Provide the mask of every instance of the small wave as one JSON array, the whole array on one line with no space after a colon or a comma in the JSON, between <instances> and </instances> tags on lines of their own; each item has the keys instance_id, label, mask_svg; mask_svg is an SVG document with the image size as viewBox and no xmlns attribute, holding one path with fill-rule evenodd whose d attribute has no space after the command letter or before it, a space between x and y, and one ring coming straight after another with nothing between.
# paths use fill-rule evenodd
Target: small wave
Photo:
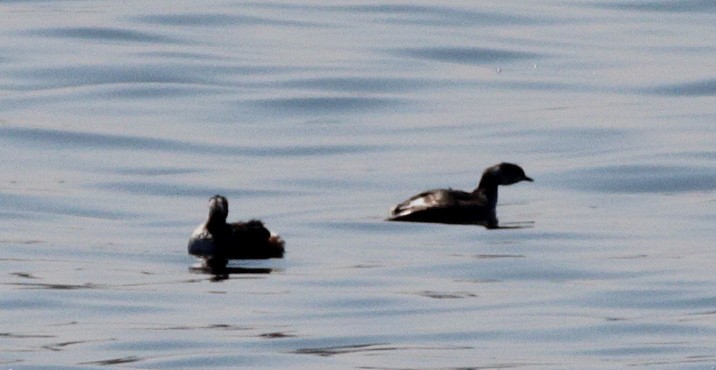
<instances>
[{"instance_id":1,"label":"small wave","mask_svg":"<svg viewBox=\"0 0 716 370\"><path fill-rule=\"evenodd\" d=\"M691 97L712 96L716 96L716 79L705 79L707 80L696 81L684 83L680 83L665 85L644 89L643 91L649 94L669 96L682 96Z\"/></svg>"},{"instance_id":2,"label":"small wave","mask_svg":"<svg viewBox=\"0 0 716 370\"><path fill-rule=\"evenodd\" d=\"M668 0L664 1L650 1L628 2L615 2L596 5L599 7L620 10L630 10L656 12L683 13L711 13L716 12L716 3L712 0L685 0L673 1Z\"/></svg>"},{"instance_id":3,"label":"small wave","mask_svg":"<svg viewBox=\"0 0 716 370\"><path fill-rule=\"evenodd\" d=\"M69 38L103 41L111 41L143 43L162 43L169 44L186 43L177 39L157 34L117 28L97 27L68 27L66 28L55 28L41 29L25 31L23 34L46 37Z\"/></svg>"},{"instance_id":4,"label":"small wave","mask_svg":"<svg viewBox=\"0 0 716 370\"><path fill-rule=\"evenodd\" d=\"M279 83L281 87L308 89L315 89L325 91L358 92L395 92L415 90L427 87L436 84L436 82L424 79L393 78L373 77L336 77L334 78L311 78L291 80Z\"/></svg>"},{"instance_id":5,"label":"small wave","mask_svg":"<svg viewBox=\"0 0 716 370\"><path fill-rule=\"evenodd\" d=\"M317 12L340 12L355 16L368 15L376 16L371 20L377 23L450 27L466 27L484 25L504 25L544 23L546 21L533 17L512 15L491 11L476 11L461 7L432 6L424 5L379 4L359 5L293 5L283 4L281 5L265 5L268 6L279 7L286 10L299 10Z\"/></svg>"},{"instance_id":6,"label":"small wave","mask_svg":"<svg viewBox=\"0 0 716 370\"><path fill-rule=\"evenodd\" d=\"M406 103L402 100L386 98L370 97L342 97L331 96L327 97L312 97L290 98L262 99L253 101L253 105L262 108L299 113L334 113L370 110L395 106Z\"/></svg>"},{"instance_id":7,"label":"small wave","mask_svg":"<svg viewBox=\"0 0 716 370\"><path fill-rule=\"evenodd\" d=\"M324 25L317 23L261 17L257 16L217 14L208 14L194 13L190 14L151 15L134 18L135 20L145 24L172 26L179 26L202 27L213 26L217 27L230 26L271 26L310 27L326 27Z\"/></svg>"},{"instance_id":8,"label":"small wave","mask_svg":"<svg viewBox=\"0 0 716 370\"><path fill-rule=\"evenodd\" d=\"M30 213L59 215L81 217L111 220L116 220L132 218L137 218L139 214L128 212L102 209L97 207L93 207L78 205L72 200L66 201L58 201L53 198L45 197L0 193L0 206L4 209L10 209L15 210L24 214Z\"/></svg>"},{"instance_id":9,"label":"small wave","mask_svg":"<svg viewBox=\"0 0 716 370\"><path fill-rule=\"evenodd\" d=\"M52 129L13 127L0 126L0 140L9 140L27 141L69 148L92 148L106 150L110 149L121 150L139 150L192 153L211 155L227 155L255 157L277 156L281 157L310 156L321 156L378 151L385 150L385 146L375 145L342 144L326 145L275 146L271 147L263 146L254 147L230 145L206 144L175 140L125 135L104 134L68 131Z\"/></svg>"},{"instance_id":10,"label":"small wave","mask_svg":"<svg viewBox=\"0 0 716 370\"><path fill-rule=\"evenodd\" d=\"M716 172L713 168L703 167L680 166L644 165L618 165L576 170L561 174L564 186L572 187L584 190L612 193L672 193L716 190Z\"/></svg>"},{"instance_id":11,"label":"small wave","mask_svg":"<svg viewBox=\"0 0 716 370\"><path fill-rule=\"evenodd\" d=\"M424 48L407 48L394 50L394 54L422 59L444 62L481 65L485 64L502 63L522 59L529 59L543 57L540 54L528 52L487 48L467 47L428 47Z\"/></svg>"},{"instance_id":12,"label":"small wave","mask_svg":"<svg viewBox=\"0 0 716 370\"><path fill-rule=\"evenodd\" d=\"M100 184L95 186L100 189L133 194L173 197L205 197L209 194L219 193L234 199L239 198L274 197L281 196L294 195L298 192L293 192L274 190L264 190L228 188L218 188L215 186L194 186L176 183L156 182L128 181L120 181Z\"/></svg>"}]
</instances>

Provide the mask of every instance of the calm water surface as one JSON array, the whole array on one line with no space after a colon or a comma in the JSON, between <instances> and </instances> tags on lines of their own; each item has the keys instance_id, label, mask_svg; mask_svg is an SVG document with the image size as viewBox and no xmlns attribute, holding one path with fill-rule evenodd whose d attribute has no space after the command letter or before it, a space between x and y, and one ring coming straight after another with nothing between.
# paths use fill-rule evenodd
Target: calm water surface
<instances>
[{"instance_id":1,"label":"calm water surface","mask_svg":"<svg viewBox=\"0 0 716 370\"><path fill-rule=\"evenodd\" d=\"M407 2L61 1L0 1L0 290L0 368L98 368L110 365L129 368L460 368L469 367L616 368L636 366L712 369L716 364L716 52L716 4L712 1L599 1ZM188 235L205 218L207 198L218 192L230 198L232 219L260 218L288 241L286 259L235 263L246 271L219 282L189 269L195 262L185 254ZM489 230L478 227L383 222L390 206L419 191L437 187L474 188L484 167L503 161L518 162L535 181L501 189L498 218L517 229Z\"/></svg>"}]
</instances>

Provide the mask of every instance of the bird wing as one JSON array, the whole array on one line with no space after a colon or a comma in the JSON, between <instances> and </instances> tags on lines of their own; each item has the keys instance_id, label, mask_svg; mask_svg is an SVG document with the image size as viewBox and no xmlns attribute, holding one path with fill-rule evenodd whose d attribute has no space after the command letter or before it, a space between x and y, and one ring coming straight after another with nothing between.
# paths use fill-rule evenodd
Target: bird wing
<instances>
[{"instance_id":1,"label":"bird wing","mask_svg":"<svg viewBox=\"0 0 716 370\"><path fill-rule=\"evenodd\" d=\"M420 193L397 205L392 209L391 214L392 217L399 217L424 210L438 208L447 208L455 206L458 204L459 199L463 198L463 194L460 193L470 194L461 191L457 191L449 189L435 189Z\"/></svg>"},{"instance_id":2,"label":"bird wing","mask_svg":"<svg viewBox=\"0 0 716 370\"><path fill-rule=\"evenodd\" d=\"M229 224L232 230L233 239L240 242L250 244L267 242L271 235L268 229L266 229L262 222L257 220L251 220L246 222L238 222Z\"/></svg>"},{"instance_id":3,"label":"bird wing","mask_svg":"<svg viewBox=\"0 0 716 370\"><path fill-rule=\"evenodd\" d=\"M239 222L230 224L232 231L232 249L227 254L228 259L254 259L281 258L284 254L284 241L277 235L272 235L262 222L257 220L251 220L247 222Z\"/></svg>"}]
</instances>

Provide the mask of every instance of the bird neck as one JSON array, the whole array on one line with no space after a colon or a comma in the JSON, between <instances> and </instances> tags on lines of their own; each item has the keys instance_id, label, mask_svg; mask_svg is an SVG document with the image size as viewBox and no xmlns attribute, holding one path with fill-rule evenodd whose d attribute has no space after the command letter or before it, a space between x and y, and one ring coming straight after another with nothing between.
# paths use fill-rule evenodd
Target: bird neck
<instances>
[{"instance_id":1,"label":"bird neck","mask_svg":"<svg viewBox=\"0 0 716 370\"><path fill-rule=\"evenodd\" d=\"M499 183L494 175L488 174L484 174L477 188L472 193L485 199L488 205L493 207L496 206L498 198L498 187Z\"/></svg>"},{"instance_id":2,"label":"bird neck","mask_svg":"<svg viewBox=\"0 0 716 370\"><path fill-rule=\"evenodd\" d=\"M214 234L216 232L222 229L226 226L226 219L221 215L217 213L210 213L206 225L207 229Z\"/></svg>"}]
</instances>

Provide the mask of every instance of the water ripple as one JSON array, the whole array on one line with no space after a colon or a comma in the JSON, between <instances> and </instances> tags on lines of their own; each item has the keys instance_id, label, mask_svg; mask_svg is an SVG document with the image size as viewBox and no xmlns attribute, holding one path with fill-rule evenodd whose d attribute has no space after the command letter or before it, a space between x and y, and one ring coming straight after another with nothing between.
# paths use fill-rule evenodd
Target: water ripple
<instances>
[{"instance_id":1,"label":"water ripple","mask_svg":"<svg viewBox=\"0 0 716 370\"><path fill-rule=\"evenodd\" d=\"M262 99L253 101L254 106L273 110L286 111L294 113L305 113L314 114L318 112L329 113L333 113L357 111L364 111L397 106L406 103L402 100L386 98L370 97L343 97L332 96L328 97L311 97L289 98Z\"/></svg>"},{"instance_id":2,"label":"water ripple","mask_svg":"<svg viewBox=\"0 0 716 370\"><path fill-rule=\"evenodd\" d=\"M216 193L233 198L275 197L280 196L296 195L300 193L281 190L264 190L228 188L224 188L213 186L194 186L172 183L149 182L133 181L122 181L99 184L93 187L105 190L135 194L171 197L204 197L208 194Z\"/></svg>"},{"instance_id":3,"label":"water ripple","mask_svg":"<svg viewBox=\"0 0 716 370\"><path fill-rule=\"evenodd\" d=\"M206 169L196 168L177 168L157 167L152 168L112 168L111 171L113 173L125 175L133 175L150 177L166 175L180 175L185 174L200 173L206 171Z\"/></svg>"},{"instance_id":4,"label":"water ripple","mask_svg":"<svg viewBox=\"0 0 716 370\"><path fill-rule=\"evenodd\" d=\"M276 146L270 147L264 145L252 147L232 145L202 144L184 141L125 135L118 135L78 132L50 129L14 127L0 126L0 140L10 139L24 142L28 141L65 148L80 148L160 151L193 153L211 155L220 154L253 157L280 156L284 157L301 156L323 156L386 150L384 146L374 145L339 144L329 145Z\"/></svg>"},{"instance_id":5,"label":"water ripple","mask_svg":"<svg viewBox=\"0 0 716 370\"><path fill-rule=\"evenodd\" d=\"M68 65L25 69L21 68L11 71L10 74L19 78L40 82L43 88L53 87L126 83L166 83L228 86L230 78L259 74L279 73L296 70L295 68L264 66L204 65L192 65L184 63L164 63L114 64L86 64Z\"/></svg>"},{"instance_id":6,"label":"water ripple","mask_svg":"<svg viewBox=\"0 0 716 370\"><path fill-rule=\"evenodd\" d=\"M9 194L0 192L0 206L4 209L16 209L25 213L30 212L70 216L96 218L100 219L115 220L133 218L137 218L139 214L112 210L107 210L94 207L88 207L77 205L73 200L65 201L58 201L53 198Z\"/></svg>"},{"instance_id":7,"label":"water ripple","mask_svg":"<svg viewBox=\"0 0 716 370\"><path fill-rule=\"evenodd\" d=\"M145 24L154 24L174 26L189 26L196 27L219 26L276 26L305 27L322 27L326 26L319 23L304 22L300 21L277 19L256 16L238 15L216 14L208 14L193 13L192 14L153 15L138 17L134 19Z\"/></svg>"},{"instance_id":8,"label":"water ripple","mask_svg":"<svg viewBox=\"0 0 716 370\"><path fill-rule=\"evenodd\" d=\"M407 48L394 50L394 53L399 55L422 59L444 62L481 65L502 62L508 62L521 59L528 59L542 57L540 54L520 51L472 47L428 47L424 48Z\"/></svg>"},{"instance_id":9,"label":"water ripple","mask_svg":"<svg viewBox=\"0 0 716 370\"><path fill-rule=\"evenodd\" d=\"M177 39L157 34L117 28L97 27L69 27L65 28L57 28L41 29L25 31L24 34L47 37L69 38L102 41L137 42L142 43L156 43L171 44L186 43Z\"/></svg>"},{"instance_id":10,"label":"water ripple","mask_svg":"<svg viewBox=\"0 0 716 370\"><path fill-rule=\"evenodd\" d=\"M480 12L458 7L428 6L418 5L375 4L370 5L333 6L328 9L345 11L353 13L357 12L364 13L378 14L382 16L382 21L386 23L422 25L429 26L468 27L482 25L534 24L540 22L545 22L532 17L500 14L496 12Z\"/></svg>"},{"instance_id":11,"label":"water ripple","mask_svg":"<svg viewBox=\"0 0 716 370\"><path fill-rule=\"evenodd\" d=\"M701 309L710 309L716 306L716 296L712 295L703 296L695 292L690 292L683 289L625 289L625 290L601 292L596 292L587 297L581 297L573 303L581 305L587 304L598 307L607 307L614 308L618 306L624 308L654 309L656 308L664 310L684 310L695 311Z\"/></svg>"},{"instance_id":12,"label":"water ripple","mask_svg":"<svg viewBox=\"0 0 716 370\"><path fill-rule=\"evenodd\" d=\"M494 11L476 11L466 7L390 4L346 5L314 5L279 3L253 3L252 6L262 8L279 9L288 11L327 12L334 12L346 13L352 16L367 15L375 15L377 23L428 26L455 27L466 27L486 25L521 25L545 23L550 21L544 18L531 17L526 15L507 14Z\"/></svg>"},{"instance_id":13,"label":"water ripple","mask_svg":"<svg viewBox=\"0 0 716 370\"><path fill-rule=\"evenodd\" d=\"M431 86L437 84L448 84L447 81L442 82L423 79L403 78L361 77L336 77L334 78L309 78L286 81L278 84L283 87L309 89L316 89L330 91L355 92L395 92L415 90Z\"/></svg>"},{"instance_id":14,"label":"water ripple","mask_svg":"<svg viewBox=\"0 0 716 370\"><path fill-rule=\"evenodd\" d=\"M716 79L707 79L705 80L683 83L664 85L642 90L647 93L656 95L673 96L698 97L703 96L716 96Z\"/></svg>"},{"instance_id":15,"label":"water ripple","mask_svg":"<svg viewBox=\"0 0 716 370\"><path fill-rule=\"evenodd\" d=\"M612 193L671 193L701 191L711 191L716 190L716 169L705 167L679 166L645 165L618 165L570 171L559 175L566 186L572 187L584 190Z\"/></svg>"},{"instance_id":16,"label":"water ripple","mask_svg":"<svg viewBox=\"0 0 716 370\"><path fill-rule=\"evenodd\" d=\"M682 13L682 12L695 13L711 13L716 12L716 3L712 0L690 0L670 1L650 1L628 2L617 2L596 5L600 7L621 10L631 10L657 12Z\"/></svg>"}]
</instances>

